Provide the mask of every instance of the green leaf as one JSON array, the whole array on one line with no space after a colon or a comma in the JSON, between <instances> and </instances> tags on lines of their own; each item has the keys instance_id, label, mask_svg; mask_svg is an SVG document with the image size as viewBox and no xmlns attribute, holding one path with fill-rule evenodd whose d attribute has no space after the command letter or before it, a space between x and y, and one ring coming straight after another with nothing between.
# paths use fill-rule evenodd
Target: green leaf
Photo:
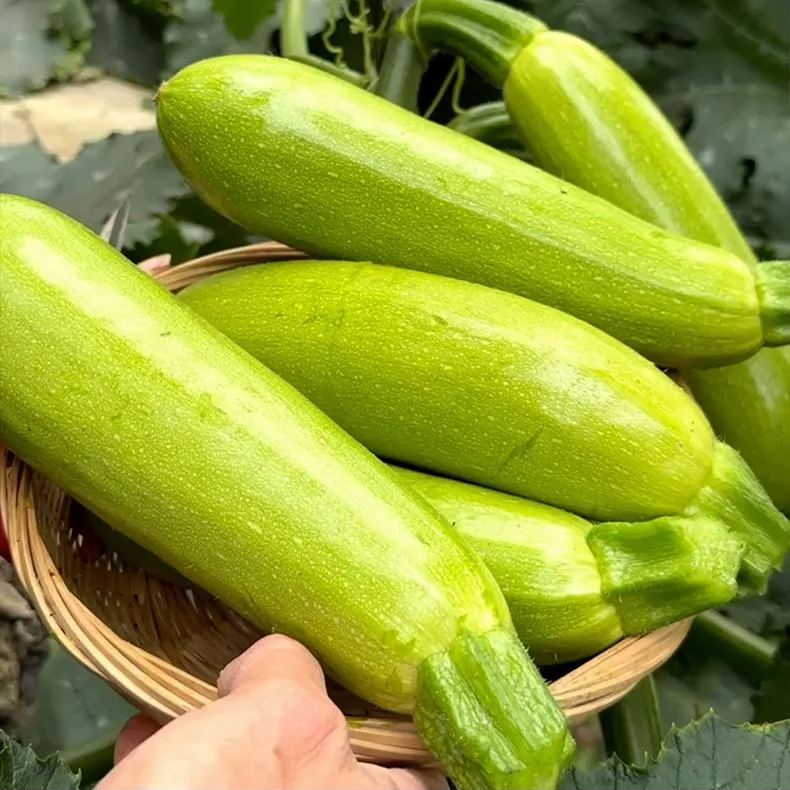
<instances>
[{"instance_id":1,"label":"green leaf","mask_svg":"<svg viewBox=\"0 0 790 790\"><path fill-rule=\"evenodd\" d=\"M683 119L687 127L686 142L727 201L745 233L759 244L779 243L779 252L790 248L790 229L786 220L790 213L790 156L790 117L787 93L764 83L744 83L740 84L692 85L681 93L664 97L662 104L674 119Z\"/></svg>"},{"instance_id":2,"label":"green leaf","mask_svg":"<svg viewBox=\"0 0 790 790\"><path fill-rule=\"evenodd\" d=\"M78 790L80 781L78 775L73 773L59 757L53 755L41 760L29 746L24 746L10 738L0 730L0 787L4 790Z\"/></svg>"},{"instance_id":3,"label":"green leaf","mask_svg":"<svg viewBox=\"0 0 790 790\"><path fill-rule=\"evenodd\" d=\"M170 21L164 31L166 54L165 74L170 75L189 64L198 60L224 54L251 53L270 53L272 34L279 28L279 20L273 15L257 28L252 36L244 40L237 39L229 32L221 15L213 10L211 0L184 0L180 16Z\"/></svg>"},{"instance_id":4,"label":"green leaf","mask_svg":"<svg viewBox=\"0 0 790 790\"><path fill-rule=\"evenodd\" d=\"M560 790L600 790L607 787L615 787L619 790L680 790L724 788L728 790L783 790L790 785L790 761L787 756L790 740L790 721L764 726L732 725L711 712L688 726L670 733L657 759L643 768L629 767L616 757L590 771L571 770L561 782Z\"/></svg>"},{"instance_id":5,"label":"green leaf","mask_svg":"<svg viewBox=\"0 0 790 790\"><path fill-rule=\"evenodd\" d=\"M92 27L91 21L83 0L0 0L0 95L18 95L42 88L52 81L69 79L80 67L89 44Z\"/></svg>"},{"instance_id":6,"label":"green leaf","mask_svg":"<svg viewBox=\"0 0 790 790\"><path fill-rule=\"evenodd\" d=\"M238 39L248 39L253 35L263 20L273 15L277 8L277 0L213 0L213 9L221 14L229 31Z\"/></svg>"},{"instance_id":7,"label":"green leaf","mask_svg":"<svg viewBox=\"0 0 790 790\"><path fill-rule=\"evenodd\" d=\"M125 135L114 134L98 142L87 145L74 160L59 166L33 143L0 150L0 190L25 195L49 204L71 215L96 231L100 230L104 222L125 197L131 196L131 207L125 241L126 247L153 242L159 232L160 218L171 211L177 199L191 192L168 159L154 130Z\"/></svg>"},{"instance_id":8,"label":"green leaf","mask_svg":"<svg viewBox=\"0 0 790 790\"><path fill-rule=\"evenodd\" d=\"M673 658L655 674L655 678L658 690L663 728L665 732L670 726L683 726L712 708L729 721L736 723L752 721L753 711L752 697L757 691L757 684L749 680L721 659L694 649L693 644L683 646Z\"/></svg>"},{"instance_id":9,"label":"green leaf","mask_svg":"<svg viewBox=\"0 0 790 790\"><path fill-rule=\"evenodd\" d=\"M89 0L95 24L95 30L91 48L87 55L88 64L95 66L112 75L135 83L153 85L158 82L165 63L165 51L162 39L162 20L152 21L129 9L119 0Z\"/></svg>"},{"instance_id":10,"label":"green leaf","mask_svg":"<svg viewBox=\"0 0 790 790\"><path fill-rule=\"evenodd\" d=\"M745 599L728 604L725 608L726 613L751 630L767 638L781 638L790 627L790 557L788 557L782 571L774 574L770 580L767 593L762 596ZM786 191L790 186L790 180L785 185Z\"/></svg>"},{"instance_id":11,"label":"green leaf","mask_svg":"<svg viewBox=\"0 0 790 790\"><path fill-rule=\"evenodd\" d=\"M102 680L74 659L61 648L53 645L52 651L40 670L37 697L30 719L20 731L19 736L25 740L40 754L80 751L84 745L103 740L113 742L122 726L137 711Z\"/></svg>"}]
</instances>

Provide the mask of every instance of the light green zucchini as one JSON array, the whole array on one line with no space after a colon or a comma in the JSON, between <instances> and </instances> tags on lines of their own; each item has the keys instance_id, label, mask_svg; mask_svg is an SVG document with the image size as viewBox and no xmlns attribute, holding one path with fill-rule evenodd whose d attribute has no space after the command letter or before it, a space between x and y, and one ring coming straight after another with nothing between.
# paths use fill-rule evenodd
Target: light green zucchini
<instances>
[{"instance_id":1,"label":"light green zucchini","mask_svg":"<svg viewBox=\"0 0 790 790\"><path fill-rule=\"evenodd\" d=\"M448 519L491 570L507 600L516 629L538 663L549 664L573 660L595 654L624 635L637 635L730 601L737 592L736 580L745 545L719 521L705 518L661 518L646 522L595 525L570 513L546 505L466 483L393 466L399 477Z\"/></svg>"},{"instance_id":2,"label":"light green zucchini","mask_svg":"<svg viewBox=\"0 0 790 790\"><path fill-rule=\"evenodd\" d=\"M536 18L489 0L428 0L406 18L411 35L425 44L445 48L467 57L490 80L504 89L505 106L494 103L470 110L454 122L454 127L500 147L513 133L503 119L506 111L533 160L538 165L641 218L670 231L731 251L753 266L757 261L719 194L665 116L642 89L618 64L592 45L568 33L547 30ZM718 435L742 454L779 508L790 513L790 348L764 349L743 362L714 369L688 369L683 375ZM784 283L790 283L790 273L785 269Z\"/></svg>"},{"instance_id":3,"label":"light green zucchini","mask_svg":"<svg viewBox=\"0 0 790 790\"><path fill-rule=\"evenodd\" d=\"M722 520L748 544L740 580L744 589L761 589L770 570L781 561L790 543L790 524L775 508L740 456L716 440L699 408L675 383L637 353L597 329L555 309L484 286L415 271L367 263L312 261L247 267L205 280L182 291L181 300L299 389L368 448L384 458L545 502L599 520L631 521L700 513Z\"/></svg>"},{"instance_id":4,"label":"light green zucchini","mask_svg":"<svg viewBox=\"0 0 790 790\"><path fill-rule=\"evenodd\" d=\"M648 522L592 525L589 521L557 508L474 485L392 465L400 482L421 496L453 526L490 569L505 597L517 632L537 664L546 665L572 661L598 653L624 635L638 635L730 601L737 594L737 578L745 545L720 522L699 517L658 519ZM119 556L153 575L183 586L190 583L165 563L88 512L72 514L85 523Z\"/></svg>"},{"instance_id":5,"label":"light green zucchini","mask_svg":"<svg viewBox=\"0 0 790 790\"><path fill-rule=\"evenodd\" d=\"M299 63L266 56L227 56L192 64L163 85L157 97L158 127L174 162L200 195L217 210L245 227L322 256L377 261L475 281L533 298L587 320L664 365L709 365L748 357L764 343L784 342L782 327L775 326L775 302L770 283L761 283L742 260L730 253L667 233L551 175L446 128L433 124L339 79ZM761 297L772 318L763 331Z\"/></svg>"},{"instance_id":6,"label":"light green zucchini","mask_svg":"<svg viewBox=\"0 0 790 790\"><path fill-rule=\"evenodd\" d=\"M289 385L194 314L90 231L55 210L21 197L1 196L0 269L0 441L50 477L107 522L258 625L293 635L311 648L340 682L366 699L388 709L414 713L418 730L462 788L552 787L571 750L566 723L515 634L502 595L485 566L434 511L404 489L389 470Z\"/></svg>"}]
</instances>

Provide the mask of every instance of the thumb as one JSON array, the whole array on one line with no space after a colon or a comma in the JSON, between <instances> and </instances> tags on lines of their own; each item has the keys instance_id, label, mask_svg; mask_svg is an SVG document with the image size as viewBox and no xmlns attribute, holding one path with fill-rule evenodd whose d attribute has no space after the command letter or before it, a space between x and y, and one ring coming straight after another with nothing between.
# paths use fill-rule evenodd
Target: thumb
<instances>
[{"instance_id":1,"label":"thumb","mask_svg":"<svg viewBox=\"0 0 790 790\"><path fill-rule=\"evenodd\" d=\"M307 649L297 642L283 635L276 634L262 638L225 668L220 675L218 682L218 692L220 697L228 696L242 689L249 690L251 686L259 688L274 680L289 680L301 686L312 687L322 693L326 692L324 673L319 663Z\"/></svg>"}]
</instances>

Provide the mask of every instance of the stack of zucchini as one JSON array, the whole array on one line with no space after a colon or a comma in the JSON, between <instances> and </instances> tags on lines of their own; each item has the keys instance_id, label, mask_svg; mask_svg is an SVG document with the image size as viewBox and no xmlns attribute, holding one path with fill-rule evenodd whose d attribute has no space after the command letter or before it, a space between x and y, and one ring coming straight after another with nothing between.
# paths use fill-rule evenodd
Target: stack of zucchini
<instances>
[{"instance_id":1,"label":"stack of zucchini","mask_svg":"<svg viewBox=\"0 0 790 790\"><path fill-rule=\"evenodd\" d=\"M15 196L1 196L0 323L0 440L112 526L259 625L303 640L342 684L378 706L413 715L421 735L462 789L552 787L573 752L567 725L522 644L543 664L588 657L625 634L638 634L746 594L760 592L790 546L790 524L779 511L790 499L790 364L787 350L762 348L790 343L790 263L756 263L723 204L666 121L635 84L597 50L526 15L484 0L425 0L402 18L400 28L423 48L455 50L504 88L507 111L545 171L419 117L311 66L269 56L229 56L190 65L164 85L157 96L159 129L174 162L205 201L246 228L310 252L317 260L250 267L210 278L173 298L90 231L46 206ZM715 426L691 397L656 365L680 369Z\"/></svg>"}]
</instances>

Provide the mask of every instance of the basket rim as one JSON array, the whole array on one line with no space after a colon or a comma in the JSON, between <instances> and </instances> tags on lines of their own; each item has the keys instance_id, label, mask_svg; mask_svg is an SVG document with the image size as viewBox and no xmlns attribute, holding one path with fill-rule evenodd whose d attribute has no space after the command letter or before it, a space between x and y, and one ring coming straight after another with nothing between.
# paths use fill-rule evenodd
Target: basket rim
<instances>
[{"instance_id":1,"label":"basket rim","mask_svg":"<svg viewBox=\"0 0 790 790\"><path fill-rule=\"evenodd\" d=\"M216 699L216 687L119 636L70 590L47 548L38 527L36 502L31 483L37 473L9 450L0 445L0 514L5 525L13 560L22 583L45 625L69 654L115 688L123 696L162 723ZM571 723L578 723L620 700L644 677L657 669L677 650L688 632L693 618L688 618L641 636L624 638L548 685ZM413 723L407 719L348 716L349 732L353 751L361 760L391 764L432 765L436 761L417 736ZM172 293L213 274L246 265L308 258L308 254L275 241L265 241L208 254L173 266L158 267L149 274ZM624 675L623 666L633 669Z\"/></svg>"}]
</instances>

